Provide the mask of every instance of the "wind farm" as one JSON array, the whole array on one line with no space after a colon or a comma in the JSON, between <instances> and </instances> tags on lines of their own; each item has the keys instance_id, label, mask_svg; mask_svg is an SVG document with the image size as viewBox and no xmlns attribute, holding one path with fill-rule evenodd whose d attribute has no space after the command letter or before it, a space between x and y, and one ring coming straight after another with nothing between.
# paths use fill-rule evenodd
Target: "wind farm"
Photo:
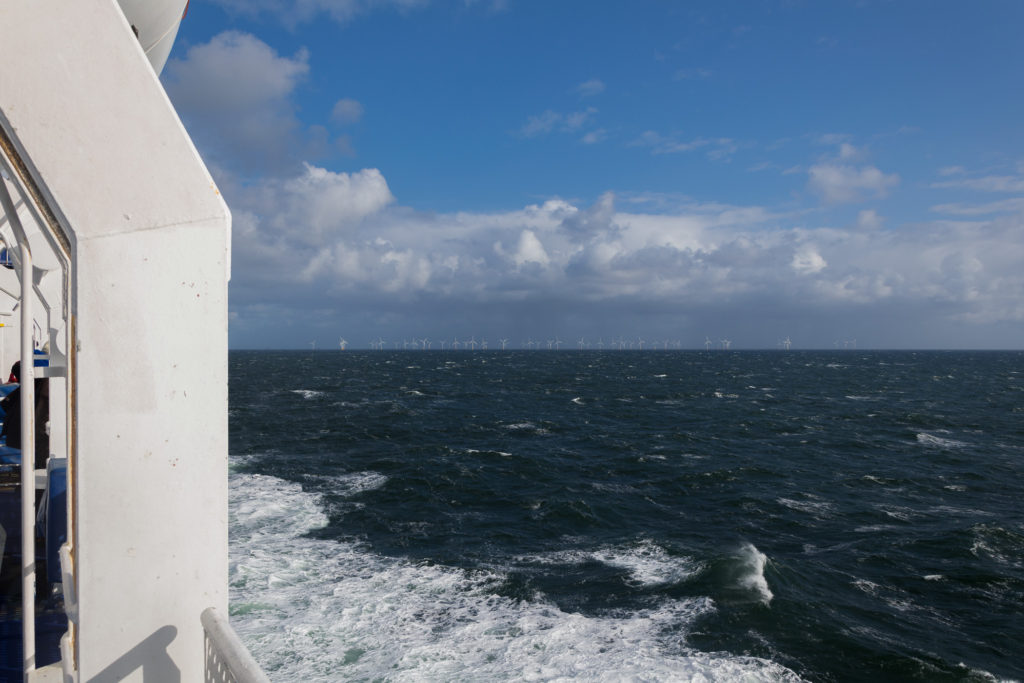
<instances>
[{"instance_id":1,"label":"wind farm","mask_svg":"<svg viewBox=\"0 0 1024 683\"><path fill-rule=\"evenodd\" d=\"M715 342L712 335L685 337L670 337L646 339L641 335L621 335L590 337L572 335L576 343L568 344L558 335L543 335L543 340L535 340L531 335L517 342L504 335L491 337L472 334L437 338L414 335L403 336L401 340L395 339L389 341L382 336L373 337L362 347L353 346L343 337L339 337L338 350L361 348L376 351L394 351L507 352L511 351L566 352L605 352L638 351L659 352L682 351L702 351L710 354L746 350L776 350L788 352L794 350L827 350L831 347L801 347L788 335L773 343L757 342L736 345L733 339L722 335ZM858 347L855 339L833 341L831 350L856 351ZM317 351L317 341L307 342L312 351Z\"/></svg>"}]
</instances>

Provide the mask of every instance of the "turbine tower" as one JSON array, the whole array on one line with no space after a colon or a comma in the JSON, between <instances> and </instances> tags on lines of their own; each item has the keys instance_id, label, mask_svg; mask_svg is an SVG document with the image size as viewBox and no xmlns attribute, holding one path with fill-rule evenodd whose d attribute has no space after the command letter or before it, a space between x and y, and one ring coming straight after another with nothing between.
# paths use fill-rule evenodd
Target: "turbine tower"
<instances>
[{"instance_id":1,"label":"turbine tower","mask_svg":"<svg viewBox=\"0 0 1024 683\"><path fill-rule=\"evenodd\" d=\"M342 351L346 350L347 345L348 341L343 338L339 338L339 346Z\"/></svg>"}]
</instances>

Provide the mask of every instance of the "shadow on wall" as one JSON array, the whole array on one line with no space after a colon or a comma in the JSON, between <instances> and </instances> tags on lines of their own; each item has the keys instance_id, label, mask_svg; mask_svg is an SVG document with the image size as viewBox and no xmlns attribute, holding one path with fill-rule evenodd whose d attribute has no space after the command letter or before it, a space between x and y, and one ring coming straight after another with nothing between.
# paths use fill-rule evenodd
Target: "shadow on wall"
<instances>
[{"instance_id":1,"label":"shadow on wall","mask_svg":"<svg viewBox=\"0 0 1024 683\"><path fill-rule=\"evenodd\" d=\"M146 683L181 683L181 672L167 652L168 647L177 636L177 627L169 625L161 628L135 646L90 679L88 683L112 683L123 680L138 669L142 669L142 680Z\"/></svg>"}]
</instances>

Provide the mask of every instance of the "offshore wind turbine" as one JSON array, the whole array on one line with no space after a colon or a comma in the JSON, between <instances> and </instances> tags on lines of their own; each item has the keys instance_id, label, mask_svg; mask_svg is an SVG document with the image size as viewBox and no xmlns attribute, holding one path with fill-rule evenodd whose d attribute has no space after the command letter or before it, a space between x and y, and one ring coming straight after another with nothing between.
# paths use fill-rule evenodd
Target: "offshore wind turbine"
<instances>
[{"instance_id":1,"label":"offshore wind turbine","mask_svg":"<svg viewBox=\"0 0 1024 683\"><path fill-rule=\"evenodd\" d=\"M709 337L706 337L705 342L706 351L710 351L711 345L712 347L712 342Z\"/></svg>"},{"instance_id":2,"label":"offshore wind turbine","mask_svg":"<svg viewBox=\"0 0 1024 683\"><path fill-rule=\"evenodd\" d=\"M502 351L506 350L507 342L508 344L508 340L507 338L498 339L501 344L501 347Z\"/></svg>"},{"instance_id":3,"label":"offshore wind turbine","mask_svg":"<svg viewBox=\"0 0 1024 683\"><path fill-rule=\"evenodd\" d=\"M342 351L346 350L347 345L348 341L343 338L339 338L339 346Z\"/></svg>"},{"instance_id":4,"label":"offshore wind turbine","mask_svg":"<svg viewBox=\"0 0 1024 683\"><path fill-rule=\"evenodd\" d=\"M786 351L790 350L792 342L789 336L787 336L787 337L782 343Z\"/></svg>"},{"instance_id":5,"label":"offshore wind turbine","mask_svg":"<svg viewBox=\"0 0 1024 683\"><path fill-rule=\"evenodd\" d=\"M578 340L578 344L579 350L583 350L585 345L585 341L583 337L582 337Z\"/></svg>"}]
</instances>

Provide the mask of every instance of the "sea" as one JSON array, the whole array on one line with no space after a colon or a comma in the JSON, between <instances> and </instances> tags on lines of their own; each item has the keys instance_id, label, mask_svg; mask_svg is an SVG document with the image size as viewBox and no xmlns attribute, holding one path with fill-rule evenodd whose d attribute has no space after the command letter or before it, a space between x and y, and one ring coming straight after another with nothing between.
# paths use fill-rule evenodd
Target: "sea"
<instances>
[{"instance_id":1,"label":"sea","mask_svg":"<svg viewBox=\"0 0 1024 683\"><path fill-rule=\"evenodd\" d=\"M1024 352L739 351L383 351L233 351L230 355L230 619L273 681L1001 681L1024 677Z\"/></svg>"}]
</instances>

